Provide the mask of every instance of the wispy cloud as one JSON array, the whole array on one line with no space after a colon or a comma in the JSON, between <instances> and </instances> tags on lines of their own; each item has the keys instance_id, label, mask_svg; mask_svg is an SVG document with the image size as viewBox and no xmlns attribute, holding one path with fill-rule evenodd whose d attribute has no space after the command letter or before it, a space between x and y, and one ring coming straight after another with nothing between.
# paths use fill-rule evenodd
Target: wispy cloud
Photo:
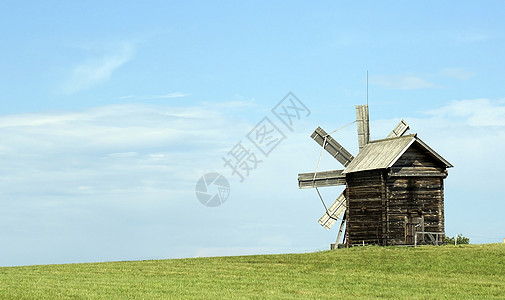
<instances>
[{"instance_id":1,"label":"wispy cloud","mask_svg":"<svg viewBox=\"0 0 505 300\"><path fill-rule=\"evenodd\" d=\"M132 44L125 43L120 46L116 53L112 54L106 54L100 57L87 60L78 64L73 67L67 80L64 81L60 88L63 93L68 94L72 94L92 87L108 80L116 70L133 58L134 50Z\"/></svg>"},{"instance_id":2,"label":"wispy cloud","mask_svg":"<svg viewBox=\"0 0 505 300\"><path fill-rule=\"evenodd\" d=\"M116 98L122 100L127 99L131 99L137 97L134 95L125 95L127 96L121 96Z\"/></svg>"},{"instance_id":3,"label":"wispy cloud","mask_svg":"<svg viewBox=\"0 0 505 300\"><path fill-rule=\"evenodd\" d=\"M159 257L175 257L297 251L307 249L306 245L327 238L316 222L322 212L320 207L302 199L317 196L313 190L297 190L296 173L313 170L320 150L308 139L313 127L296 132L280 145L243 184L234 184L230 169L224 168L221 157L246 134L257 121L236 124L236 110L250 111L250 102L203 103L199 106L171 107L164 105L127 104L99 107L75 112L27 114L0 116L0 164L2 168L0 175L0 226L17 230L5 231L2 237L6 246L0 250L0 264L27 263L56 263L82 245L81 258L69 257L67 261L130 259L132 254L141 259L151 255ZM422 139L457 167L449 171L446 193L446 213L449 219L460 208L462 214L469 214L476 198L488 204L482 207L497 207L492 202L502 198L492 188L500 185L503 162L501 158L505 139L505 102L486 99L456 100L417 118L405 119ZM194 189L196 180L208 171L222 172L233 183L232 197L222 208L211 213L195 199ZM48 241L38 253L18 253L25 245L42 239ZM382 122L385 136L399 120L375 120L372 133L378 131L378 123ZM355 131L341 131L337 138L345 145L356 141ZM446 222L448 232L465 229L465 223ZM282 199L296 199L297 206L287 207ZM330 167L335 161L326 155L322 167ZM477 186L486 186L486 197L481 198ZM492 215L478 212L476 218L486 218ZM306 242L300 242L299 235L304 229ZM469 194L462 197L455 195L458 189ZM252 226L236 226L230 229L229 223L238 223ZM139 243L131 244L132 234ZM215 249L216 235L221 244ZM235 107L231 114L225 107ZM76 238L75 232L81 232L81 238ZM294 225L293 218L302 220ZM278 211L287 212L279 217ZM202 222L189 222L196 219Z\"/></svg>"},{"instance_id":4,"label":"wispy cloud","mask_svg":"<svg viewBox=\"0 0 505 300\"><path fill-rule=\"evenodd\" d=\"M436 85L436 84L421 77L412 75L399 75L395 76L372 76L369 83L378 85L384 88L390 89L401 90L410 90L430 88L435 88L440 87Z\"/></svg>"},{"instance_id":5,"label":"wispy cloud","mask_svg":"<svg viewBox=\"0 0 505 300\"><path fill-rule=\"evenodd\" d=\"M438 108L426 111L424 115L415 115L411 118L404 116L412 131L418 133L420 138L441 155L453 164L454 168L448 169L449 175L444 184L445 200L446 234L453 235L462 232L470 236L473 243L480 243L499 242L502 232L493 228L498 227L503 228L503 217L500 213L504 210L502 189L503 183L503 171L505 164L503 157L503 151L505 147L505 105L504 101L481 98L477 99L455 100L447 103ZM383 134L387 134L398 120L380 120L372 122L373 132L377 132L379 128ZM477 220L483 220L481 226L476 227L466 221L462 216L470 215ZM484 209L474 210L476 203ZM492 240L478 237L497 237Z\"/></svg>"},{"instance_id":6,"label":"wispy cloud","mask_svg":"<svg viewBox=\"0 0 505 300\"><path fill-rule=\"evenodd\" d=\"M122 100L148 100L161 99L165 99L182 98L190 96L192 94L180 92L172 92L170 93L157 95L143 96L133 95L129 95L117 97L117 99Z\"/></svg>"},{"instance_id":7,"label":"wispy cloud","mask_svg":"<svg viewBox=\"0 0 505 300\"><path fill-rule=\"evenodd\" d=\"M459 68L445 68L438 72L420 75L405 74L385 76L370 76L370 83L380 86L387 89L400 90L411 90L435 88L440 88L443 86L434 82L433 79L451 78L461 80L467 80L473 76L473 72Z\"/></svg>"},{"instance_id":8,"label":"wispy cloud","mask_svg":"<svg viewBox=\"0 0 505 300\"><path fill-rule=\"evenodd\" d=\"M151 97L151 98L156 99L162 99L179 98L186 97L190 95L191 94L179 92L172 92L174 93L170 93L161 95L156 95Z\"/></svg>"},{"instance_id":9,"label":"wispy cloud","mask_svg":"<svg viewBox=\"0 0 505 300\"><path fill-rule=\"evenodd\" d=\"M469 100L456 100L438 109L428 111L427 114L438 117L455 118L465 120L466 124L473 127L492 126L505 126L505 104L498 102L493 102L488 99L473 99Z\"/></svg>"},{"instance_id":10,"label":"wispy cloud","mask_svg":"<svg viewBox=\"0 0 505 300\"><path fill-rule=\"evenodd\" d=\"M472 32L470 33L467 32L463 33L453 34L454 39L455 38L456 42L463 43L472 43L486 41L496 38L497 37L488 33L476 32Z\"/></svg>"},{"instance_id":11,"label":"wispy cloud","mask_svg":"<svg viewBox=\"0 0 505 300\"><path fill-rule=\"evenodd\" d=\"M460 68L447 68L440 71L440 75L443 76L458 79L462 80L466 80L470 78L474 75L474 73Z\"/></svg>"},{"instance_id":12,"label":"wispy cloud","mask_svg":"<svg viewBox=\"0 0 505 300\"><path fill-rule=\"evenodd\" d=\"M98 255L84 249L79 255L86 258L71 258L66 261L128 259L113 248L122 243L121 235L133 231L143 238L150 248L157 249L152 243L158 243L157 235L167 235L157 256L175 255L173 245L179 244L177 231L199 235L181 242L188 248L187 240L200 240L208 234L198 231L199 224L185 224L185 230L175 224L183 224L192 217L209 222L213 228L219 228L219 222L231 222L224 210L213 215L223 219L217 222L208 220L208 211L200 205L194 194L195 183L199 177L209 171L224 172L221 156L255 124L244 119L238 122L231 112L211 104L177 107L166 105L122 104L98 107L72 112L22 114L0 116L0 207L0 226L13 229L1 233L0 238L10 246L0 249L0 265L12 264L64 262L63 257L84 241L93 248L112 236L117 237ZM26 255L17 253L23 243L33 243L32 236L47 238L46 250ZM139 251L139 257L146 257L143 249L130 249L126 255ZM179 256L191 255L187 249L181 249ZM75 231L82 232L76 241Z\"/></svg>"}]
</instances>

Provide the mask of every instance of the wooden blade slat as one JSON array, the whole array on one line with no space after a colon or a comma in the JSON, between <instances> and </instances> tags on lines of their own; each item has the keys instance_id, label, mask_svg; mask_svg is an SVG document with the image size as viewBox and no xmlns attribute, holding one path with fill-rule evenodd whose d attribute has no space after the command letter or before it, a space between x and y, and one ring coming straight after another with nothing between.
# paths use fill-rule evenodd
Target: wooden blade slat
<instances>
[{"instance_id":1,"label":"wooden blade slat","mask_svg":"<svg viewBox=\"0 0 505 300\"><path fill-rule=\"evenodd\" d=\"M357 123L358 139L359 151L367 144L368 144L370 140L370 136L369 119L368 105L357 105L356 108L356 119Z\"/></svg>"},{"instance_id":2,"label":"wooden blade slat","mask_svg":"<svg viewBox=\"0 0 505 300\"><path fill-rule=\"evenodd\" d=\"M326 145L324 146L325 150L342 164L346 167L355 157L351 154L342 146L335 140L325 132L322 128L318 127L311 136L319 145L323 146L324 141L326 136Z\"/></svg>"},{"instance_id":3,"label":"wooden blade slat","mask_svg":"<svg viewBox=\"0 0 505 300\"><path fill-rule=\"evenodd\" d=\"M341 217L344 213L346 210L346 203L345 192L344 190L337 198L333 204L329 207L327 212L320 218L318 222L325 228L328 230L331 228L336 221L336 219Z\"/></svg>"},{"instance_id":4,"label":"wooden blade slat","mask_svg":"<svg viewBox=\"0 0 505 300\"><path fill-rule=\"evenodd\" d=\"M410 128L408 124L402 119L389 135L388 134L387 138L391 138L403 136Z\"/></svg>"},{"instance_id":5,"label":"wooden blade slat","mask_svg":"<svg viewBox=\"0 0 505 300\"><path fill-rule=\"evenodd\" d=\"M342 174L343 170L336 170L334 171L329 171L317 172L315 179L314 178L314 173L302 173L298 174L298 180L299 188L305 188L322 187L342 185L345 185L345 175Z\"/></svg>"}]
</instances>

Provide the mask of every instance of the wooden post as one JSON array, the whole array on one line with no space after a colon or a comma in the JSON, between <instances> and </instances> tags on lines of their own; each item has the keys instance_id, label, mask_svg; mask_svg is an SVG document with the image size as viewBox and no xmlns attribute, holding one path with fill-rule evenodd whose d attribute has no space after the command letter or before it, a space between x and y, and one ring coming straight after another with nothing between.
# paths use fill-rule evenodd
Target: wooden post
<instances>
[{"instance_id":1,"label":"wooden post","mask_svg":"<svg viewBox=\"0 0 505 300\"><path fill-rule=\"evenodd\" d=\"M345 211L343 216L341 224L339 230L336 241L336 245L338 245L342 234L344 225L345 224L346 216L346 212L348 211Z\"/></svg>"},{"instance_id":2,"label":"wooden post","mask_svg":"<svg viewBox=\"0 0 505 300\"><path fill-rule=\"evenodd\" d=\"M368 105L357 105L356 108L356 116L358 136L359 151L361 151L364 146L369 143L370 138L369 119Z\"/></svg>"}]
</instances>

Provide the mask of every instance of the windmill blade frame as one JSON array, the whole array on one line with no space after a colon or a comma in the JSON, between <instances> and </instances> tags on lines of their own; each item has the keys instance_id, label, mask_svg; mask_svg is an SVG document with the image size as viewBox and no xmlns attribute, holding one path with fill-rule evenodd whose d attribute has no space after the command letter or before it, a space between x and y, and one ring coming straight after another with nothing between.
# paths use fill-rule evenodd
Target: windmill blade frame
<instances>
[{"instance_id":1,"label":"windmill blade frame","mask_svg":"<svg viewBox=\"0 0 505 300\"><path fill-rule=\"evenodd\" d=\"M324 214L318 221L319 224L328 230L332 227L337 220L344 214L347 208L346 205L345 189L337 198Z\"/></svg>"},{"instance_id":2,"label":"windmill blade frame","mask_svg":"<svg viewBox=\"0 0 505 300\"><path fill-rule=\"evenodd\" d=\"M334 139L329 135L320 127L318 127L311 136L312 140L313 139L321 146L331 155L337 160L345 167L354 159L354 156L341 145Z\"/></svg>"},{"instance_id":3,"label":"windmill blade frame","mask_svg":"<svg viewBox=\"0 0 505 300\"><path fill-rule=\"evenodd\" d=\"M306 188L323 187L342 185L345 185L345 175L342 174L343 170L336 170L332 171L327 171L307 173L302 173L298 174L298 184L300 189Z\"/></svg>"},{"instance_id":4,"label":"windmill blade frame","mask_svg":"<svg viewBox=\"0 0 505 300\"><path fill-rule=\"evenodd\" d=\"M387 138L391 138L398 137L402 136L410 130L410 126L402 119L397 125L391 132L387 137Z\"/></svg>"}]
</instances>

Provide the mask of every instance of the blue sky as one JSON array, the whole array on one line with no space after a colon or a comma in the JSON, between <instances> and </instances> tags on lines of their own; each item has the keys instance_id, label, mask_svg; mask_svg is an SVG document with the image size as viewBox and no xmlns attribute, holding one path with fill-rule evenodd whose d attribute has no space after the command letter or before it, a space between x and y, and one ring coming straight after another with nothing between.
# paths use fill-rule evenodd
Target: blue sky
<instances>
[{"instance_id":1,"label":"blue sky","mask_svg":"<svg viewBox=\"0 0 505 300\"><path fill-rule=\"evenodd\" d=\"M318 125L329 132L355 120L354 105L366 103L366 71L369 70L369 96L372 139L386 136L402 117L420 137L454 165L445 183L446 232L450 235L462 233L476 243L502 242L505 237L504 198L500 188L503 183L505 139L504 2L471 3L428 1L416 3L382 2L219 1L70 2L5 1L0 4L0 235L0 266L15 265L311 251L326 249L336 236L335 229L326 232L316 221L324 211L314 190L297 190L297 173L314 171L321 148L308 137ZM246 136L266 116L275 122L286 138L241 182L221 160L239 141L251 147ZM196 200L195 184L203 173L218 172L227 177L232 188L228 200L220 207L208 208ZM270 111L291 90L312 112L300 118L289 131ZM355 155L357 148L355 125L332 135ZM321 170L338 169L340 164L324 153L320 165ZM328 205L339 194L343 187L321 189Z\"/></svg>"}]
</instances>

